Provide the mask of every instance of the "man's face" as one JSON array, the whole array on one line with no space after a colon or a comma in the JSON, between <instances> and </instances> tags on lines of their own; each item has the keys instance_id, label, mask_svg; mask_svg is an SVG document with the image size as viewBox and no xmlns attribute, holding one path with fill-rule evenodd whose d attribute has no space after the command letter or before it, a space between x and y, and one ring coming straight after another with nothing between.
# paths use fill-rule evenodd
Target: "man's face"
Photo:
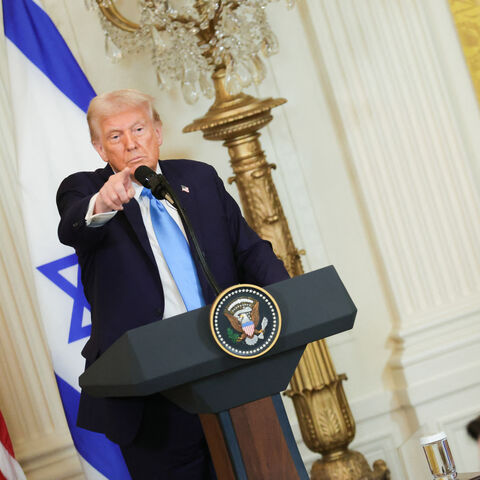
<instances>
[{"instance_id":1,"label":"man's face","mask_svg":"<svg viewBox=\"0 0 480 480\"><path fill-rule=\"evenodd\" d=\"M92 143L102 159L110 164L115 171L120 171L127 167L131 169L132 178L137 166L145 165L156 171L160 146L162 142L161 128L160 124L154 124L147 110L142 107L128 109L101 119L98 123L98 139Z\"/></svg>"}]
</instances>

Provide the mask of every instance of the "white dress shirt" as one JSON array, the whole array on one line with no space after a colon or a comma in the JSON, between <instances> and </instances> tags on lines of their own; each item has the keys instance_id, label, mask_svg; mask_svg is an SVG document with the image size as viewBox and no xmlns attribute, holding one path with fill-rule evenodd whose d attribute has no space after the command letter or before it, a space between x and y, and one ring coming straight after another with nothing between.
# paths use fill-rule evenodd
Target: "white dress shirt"
<instances>
[{"instance_id":1,"label":"white dress shirt","mask_svg":"<svg viewBox=\"0 0 480 480\"><path fill-rule=\"evenodd\" d=\"M178 288L169 269L156 237L153 227L150 212L150 198L140 195L144 187L136 183L132 182L135 193L134 200L138 202L150 245L155 259L161 280L164 294L164 313L163 318L168 318L186 312L186 308ZM106 213L93 214L94 206L98 193L91 198L85 219L88 227L94 228L99 227L104 225L116 215L117 211L106 212ZM167 200L161 200L167 211L177 224L186 238L185 231L179 215L176 209ZM159 165L156 173L161 173Z\"/></svg>"}]
</instances>

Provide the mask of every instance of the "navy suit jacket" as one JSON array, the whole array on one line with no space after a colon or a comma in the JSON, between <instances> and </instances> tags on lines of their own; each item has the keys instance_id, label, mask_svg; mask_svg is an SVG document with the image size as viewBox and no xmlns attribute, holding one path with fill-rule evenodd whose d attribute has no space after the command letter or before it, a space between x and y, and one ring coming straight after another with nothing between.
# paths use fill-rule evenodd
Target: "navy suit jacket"
<instances>
[{"instance_id":1,"label":"navy suit jacket","mask_svg":"<svg viewBox=\"0 0 480 480\"><path fill-rule=\"evenodd\" d=\"M87 227L84 220L92 194L97 193L113 172L111 166L92 172L80 172L67 177L60 186L57 195L57 204L61 218L58 231L60 241L75 248L78 257L85 294L91 306L92 329L90 338L82 352L86 360L86 368L94 361L117 339L128 330L163 319L164 299L161 281L137 202L133 199L105 225L98 228ZM160 162L162 172L176 192L191 222L210 269L222 289L238 283L252 283L262 286L288 278L285 268L273 253L270 243L261 239L246 223L235 201L226 191L222 182L212 167L204 163L188 160L165 160ZM124 445L132 441L138 429L142 415L144 400L140 398L119 398L97 399L82 393L77 421L79 426L104 433L115 442ZM212 303L215 296L192 251L206 304ZM188 193L181 185L188 187Z\"/></svg>"}]
</instances>

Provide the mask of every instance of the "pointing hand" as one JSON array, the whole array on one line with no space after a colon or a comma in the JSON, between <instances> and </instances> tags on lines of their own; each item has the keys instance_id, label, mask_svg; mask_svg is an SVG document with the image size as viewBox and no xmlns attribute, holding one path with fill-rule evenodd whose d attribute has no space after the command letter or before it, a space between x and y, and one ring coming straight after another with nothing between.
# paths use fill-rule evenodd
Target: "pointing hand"
<instances>
[{"instance_id":1,"label":"pointing hand","mask_svg":"<svg viewBox=\"0 0 480 480\"><path fill-rule=\"evenodd\" d=\"M107 182L101 188L95 202L94 210L93 214L108 212L113 210L116 211L123 210L123 205L129 202L134 197L135 193L130 175L130 168L126 167L122 171L110 176Z\"/></svg>"}]
</instances>

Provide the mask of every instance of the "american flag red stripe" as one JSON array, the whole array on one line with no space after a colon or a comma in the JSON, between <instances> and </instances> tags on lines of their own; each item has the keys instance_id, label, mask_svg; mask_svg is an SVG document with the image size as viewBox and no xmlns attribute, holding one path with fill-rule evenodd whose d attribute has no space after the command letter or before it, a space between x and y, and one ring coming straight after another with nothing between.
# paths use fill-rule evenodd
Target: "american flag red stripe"
<instances>
[{"instance_id":1,"label":"american flag red stripe","mask_svg":"<svg viewBox=\"0 0 480 480\"><path fill-rule=\"evenodd\" d=\"M12 444L4 417L0 410L0 480L27 480L18 462L16 461Z\"/></svg>"},{"instance_id":2,"label":"american flag red stripe","mask_svg":"<svg viewBox=\"0 0 480 480\"><path fill-rule=\"evenodd\" d=\"M7 428L6 423L2 414L0 410L0 442L11 456L14 457L14 453L13 448L9 434Z\"/></svg>"}]
</instances>

